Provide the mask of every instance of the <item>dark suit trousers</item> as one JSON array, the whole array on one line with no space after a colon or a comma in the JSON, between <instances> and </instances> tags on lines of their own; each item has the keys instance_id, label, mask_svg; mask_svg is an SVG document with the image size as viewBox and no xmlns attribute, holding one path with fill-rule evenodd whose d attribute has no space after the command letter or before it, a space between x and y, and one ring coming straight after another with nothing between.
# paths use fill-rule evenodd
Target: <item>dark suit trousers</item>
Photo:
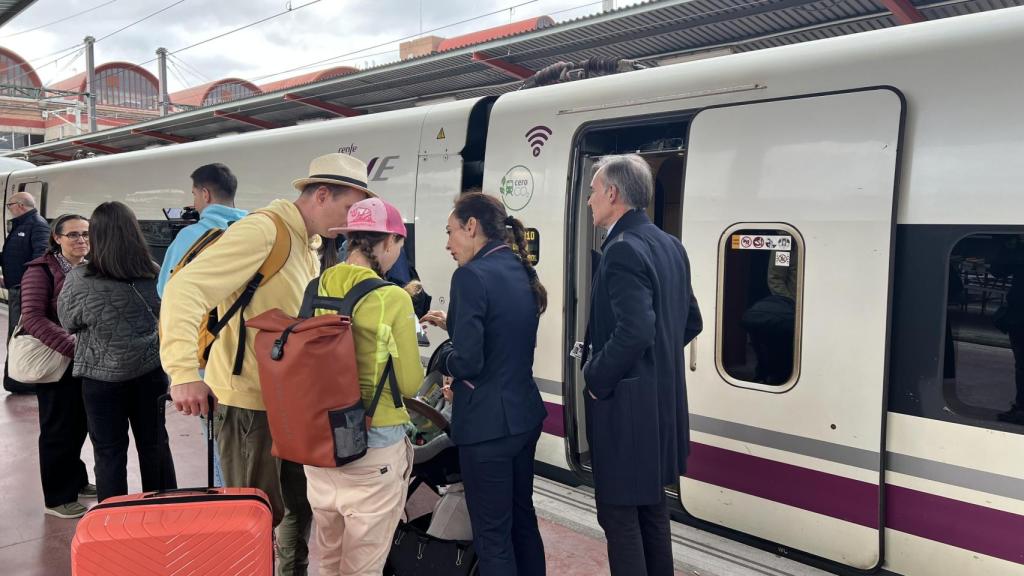
<instances>
[{"instance_id":1,"label":"dark suit trousers","mask_svg":"<svg viewBox=\"0 0 1024 576\"><path fill-rule=\"evenodd\" d=\"M102 501L110 497L128 494L127 465L129 442L128 432L130 427L134 437L139 460L143 492L176 488L175 472L164 421L158 412L158 398L168 390L166 377L161 368L149 373L124 382L107 382L83 378L84 399L90 436L94 447L98 500Z\"/></svg>"},{"instance_id":2,"label":"dark suit trousers","mask_svg":"<svg viewBox=\"0 0 1024 576\"><path fill-rule=\"evenodd\" d=\"M605 532L608 546L609 563L612 576L672 576L674 572L669 515L664 493L660 503L648 506L633 506L611 505L597 502L597 515L599 523Z\"/></svg>"},{"instance_id":3,"label":"dark suit trousers","mask_svg":"<svg viewBox=\"0 0 1024 576\"><path fill-rule=\"evenodd\" d=\"M546 573L544 549L532 500L535 450L542 428L533 431L475 444L460 446L460 465L472 527L475 549L479 559L480 576L542 576Z\"/></svg>"},{"instance_id":4,"label":"dark suit trousers","mask_svg":"<svg viewBox=\"0 0 1024 576\"><path fill-rule=\"evenodd\" d=\"M88 482L87 469L80 456L87 434L86 414L83 400L81 380L70 376L73 368L69 367L59 382L36 385L40 422L39 447L40 469L45 505L52 508L77 501L79 492Z\"/></svg>"}]
</instances>

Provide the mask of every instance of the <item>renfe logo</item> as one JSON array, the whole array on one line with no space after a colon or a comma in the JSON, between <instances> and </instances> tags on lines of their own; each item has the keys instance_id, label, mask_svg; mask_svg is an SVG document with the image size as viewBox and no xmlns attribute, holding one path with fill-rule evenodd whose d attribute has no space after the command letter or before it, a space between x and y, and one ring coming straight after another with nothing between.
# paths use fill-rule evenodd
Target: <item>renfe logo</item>
<instances>
[{"instance_id":1,"label":"renfe logo","mask_svg":"<svg viewBox=\"0 0 1024 576\"><path fill-rule=\"evenodd\" d=\"M541 149L552 134L552 130L546 126L538 125L530 129L526 134L526 138L532 149L533 156L537 157L541 154Z\"/></svg>"},{"instance_id":2,"label":"renfe logo","mask_svg":"<svg viewBox=\"0 0 1024 576\"><path fill-rule=\"evenodd\" d=\"M338 153L341 153L350 155L354 155L357 150L358 150L358 146L353 143L348 146L343 146L338 148Z\"/></svg>"}]
</instances>

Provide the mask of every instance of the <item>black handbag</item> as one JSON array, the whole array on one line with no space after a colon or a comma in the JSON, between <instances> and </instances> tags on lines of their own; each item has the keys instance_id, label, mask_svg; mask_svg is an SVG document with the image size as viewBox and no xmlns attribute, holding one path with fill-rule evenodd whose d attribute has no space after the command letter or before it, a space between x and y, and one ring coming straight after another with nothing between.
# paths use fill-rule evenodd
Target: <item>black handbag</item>
<instances>
[{"instance_id":1,"label":"black handbag","mask_svg":"<svg viewBox=\"0 0 1024 576\"><path fill-rule=\"evenodd\" d=\"M442 540L426 534L426 526L419 526L425 522L429 526L430 514L407 523L401 521L396 530L383 574L390 576L468 576L476 570L477 558L471 542L455 540Z\"/></svg>"}]
</instances>

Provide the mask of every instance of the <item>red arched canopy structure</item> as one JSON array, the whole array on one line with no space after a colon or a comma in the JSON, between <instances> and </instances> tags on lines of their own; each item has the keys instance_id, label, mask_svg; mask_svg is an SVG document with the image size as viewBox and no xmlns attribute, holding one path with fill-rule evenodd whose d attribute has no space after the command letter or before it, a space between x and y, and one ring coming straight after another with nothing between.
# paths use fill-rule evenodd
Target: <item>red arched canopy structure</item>
<instances>
[{"instance_id":1,"label":"red arched canopy structure","mask_svg":"<svg viewBox=\"0 0 1024 576\"><path fill-rule=\"evenodd\" d=\"M268 93L291 88L353 73L358 71L357 68L346 66L339 66L312 72L268 83L261 86L264 93Z\"/></svg>"},{"instance_id":2,"label":"red arched canopy structure","mask_svg":"<svg viewBox=\"0 0 1024 576\"><path fill-rule=\"evenodd\" d=\"M157 78L147 70L134 64L125 62L109 62L96 67L95 73L96 83L97 105L134 109L157 110L159 97L158 95L159 85ZM84 72L57 83L53 86L55 89L86 93L86 76Z\"/></svg>"},{"instance_id":3,"label":"red arched canopy structure","mask_svg":"<svg viewBox=\"0 0 1024 576\"><path fill-rule=\"evenodd\" d=\"M446 39L439 43L436 51L440 52L478 44L501 38L543 29L554 25L554 20L548 16L541 16L496 27L490 28L451 38Z\"/></svg>"},{"instance_id":4,"label":"red arched canopy structure","mask_svg":"<svg viewBox=\"0 0 1024 576\"><path fill-rule=\"evenodd\" d=\"M4 85L0 90L0 95L5 96L33 98L37 97L38 89L42 87L42 83L36 72L29 63L16 53L0 46L0 84Z\"/></svg>"},{"instance_id":5,"label":"red arched canopy structure","mask_svg":"<svg viewBox=\"0 0 1024 576\"><path fill-rule=\"evenodd\" d=\"M177 106L202 107L261 94L261 88L246 80L238 78L225 78L205 84L193 87L174 93L169 96L171 102Z\"/></svg>"}]
</instances>

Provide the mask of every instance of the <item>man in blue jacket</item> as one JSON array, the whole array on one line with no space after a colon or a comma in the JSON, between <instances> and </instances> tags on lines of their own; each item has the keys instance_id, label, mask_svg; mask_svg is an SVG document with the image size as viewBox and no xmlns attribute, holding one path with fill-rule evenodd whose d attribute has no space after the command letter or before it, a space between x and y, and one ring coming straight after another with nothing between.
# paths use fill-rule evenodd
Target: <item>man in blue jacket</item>
<instances>
[{"instance_id":1,"label":"man in blue jacket","mask_svg":"<svg viewBox=\"0 0 1024 576\"><path fill-rule=\"evenodd\" d=\"M674 573L668 510L664 487L677 484L685 468L689 439L683 349L703 328L700 313L691 289L689 263L681 241L653 225L644 211L653 196L653 178L647 163L638 155L606 156L596 164L589 201L595 226L608 230L599 263L595 267L583 371L586 387L587 431L591 454L598 519L607 536L610 569L613 576L670 576Z\"/></svg>"},{"instance_id":2,"label":"man in blue jacket","mask_svg":"<svg viewBox=\"0 0 1024 576\"><path fill-rule=\"evenodd\" d=\"M34 197L26 192L19 192L10 196L6 203L6 208L12 219L12 228L4 243L2 257L3 284L8 292L8 342L20 318L21 301L20 292L21 280L27 263L43 255L49 246L50 227L37 210ZM7 376L5 363L4 388L13 393L35 393L34 385L17 382Z\"/></svg>"},{"instance_id":3,"label":"man in blue jacket","mask_svg":"<svg viewBox=\"0 0 1024 576\"><path fill-rule=\"evenodd\" d=\"M219 163L200 166L190 175L193 183L192 190L195 210L200 213L200 221L182 229L177 235L166 251L158 279L157 291L161 298L173 269L201 236L211 229L225 229L232 223L247 215L247 211L233 207L237 186L237 180L228 167ZM215 449L215 485L224 486L220 466L219 451ZM204 422L204 435L206 429Z\"/></svg>"},{"instance_id":4,"label":"man in blue jacket","mask_svg":"<svg viewBox=\"0 0 1024 576\"><path fill-rule=\"evenodd\" d=\"M199 238L211 229L225 229L232 223L247 215L247 211L234 207L237 180L228 167L219 163L200 166L191 174L194 208L200 215L199 221L182 229L177 235L166 251L158 280L157 290L161 297L173 269Z\"/></svg>"}]
</instances>

